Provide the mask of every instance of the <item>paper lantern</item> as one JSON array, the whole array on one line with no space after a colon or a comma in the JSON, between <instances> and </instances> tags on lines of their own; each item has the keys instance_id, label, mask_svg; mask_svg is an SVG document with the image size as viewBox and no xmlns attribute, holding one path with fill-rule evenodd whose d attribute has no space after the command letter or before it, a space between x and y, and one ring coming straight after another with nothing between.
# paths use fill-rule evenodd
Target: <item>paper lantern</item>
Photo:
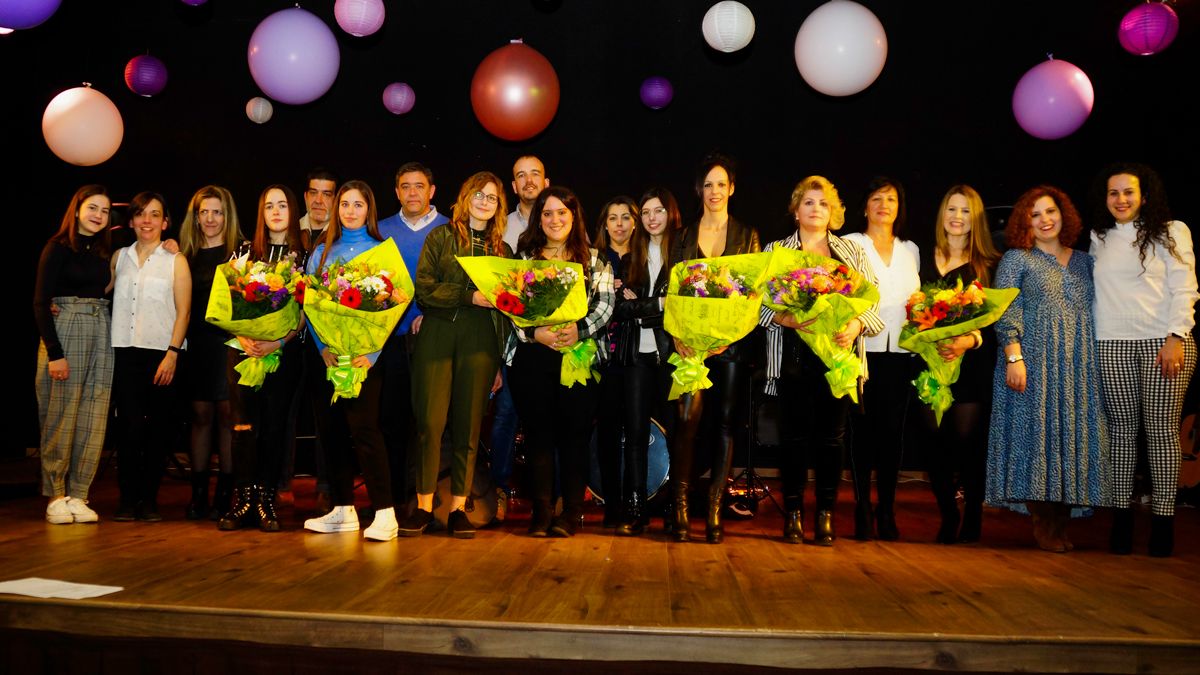
<instances>
[{"instance_id":1,"label":"paper lantern","mask_svg":"<svg viewBox=\"0 0 1200 675\"><path fill-rule=\"evenodd\" d=\"M673 86L667 78L659 76L653 76L644 80L640 88L640 97L643 104L652 109L658 110L667 106L673 98Z\"/></svg>"},{"instance_id":2,"label":"paper lantern","mask_svg":"<svg viewBox=\"0 0 1200 675\"><path fill-rule=\"evenodd\" d=\"M544 56L519 40L513 42L490 53L477 67L471 83L471 103L475 115L485 129L501 139L512 141L526 140L543 131L553 119L559 102L559 82L554 68Z\"/></svg>"},{"instance_id":3,"label":"paper lantern","mask_svg":"<svg viewBox=\"0 0 1200 675\"><path fill-rule=\"evenodd\" d=\"M804 21L797 34L794 49L796 64L804 80L817 91L832 96L847 96L860 92L874 82L883 69L887 54L887 38L883 26L871 11L859 4L848 0L831 0L813 11Z\"/></svg>"},{"instance_id":4,"label":"paper lantern","mask_svg":"<svg viewBox=\"0 0 1200 675\"><path fill-rule=\"evenodd\" d=\"M192 6L199 6L205 4L208 0L182 0L183 3Z\"/></svg>"},{"instance_id":5,"label":"paper lantern","mask_svg":"<svg viewBox=\"0 0 1200 675\"><path fill-rule=\"evenodd\" d=\"M0 26L15 30L22 30L36 27L50 18L59 8L62 0L3 0L0 4Z\"/></svg>"},{"instance_id":6,"label":"paper lantern","mask_svg":"<svg viewBox=\"0 0 1200 675\"><path fill-rule=\"evenodd\" d=\"M1037 65L1024 74L1014 89L1012 104L1014 114L1019 125L1028 133L1038 138L1049 140L1065 137L1076 131L1088 119L1094 103L1094 90L1088 77L1080 68L1066 61L1052 59Z\"/></svg>"},{"instance_id":7,"label":"paper lantern","mask_svg":"<svg viewBox=\"0 0 1200 675\"><path fill-rule=\"evenodd\" d=\"M94 166L107 160L117 151L123 138L123 121L118 109L108 97L85 84L62 92L53 98L44 111L42 126L45 141L53 153L66 162L81 166Z\"/></svg>"},{"instance_id":8,"label":"paper lantern","mask_svg":"<svg viewBox=\"0 0 1200 675\"><path fill-rule=\"evenodd\" d=\"M719 51L729 53L737 51L747 46L753 38L755 30L755 22L752 12L743 4L734 0L725 0L710 7L704 16L702 23L702 32L708 45Z\"/></svg>"},{"instance_id":9,"label":"paper lantern","mask_svg":"<svg viewBox=\"0 0 1200 675\"><path fill-rule=\"evenodd\" d=\"M384 22L386 12L383 0L336 0L334 7L334 15L339 26L346 32L355 37L364 37L375 33L381 28Z\"/></svg>"},{"instance_id":10,"label":"paper lantern","mask_svg":"<svg viewBox=\"0 0 1200 675\"><path fill-rule=\"evenodd\" d=\"M140 55L130 60L125 67L124 75L126 84L131 91L143 97L150 97L162 92L167 83L168 73L165 64L159 59L150 55Z\"/></svg>"},{"instance_id":11,"label":"paper lantern","mask_svg":"<svg viewBox=\"0 0 1200 675\"><path fill-rule=\"evenodd\" d=\"M266 95L279 102L295 105L309 103L325 94L336 79L340 65L340 54L336 39L329 27L317 17L306 10L297 7L278 11L268 16L258 25L250 38L247 57L252 77Z\"/></svg>"},{"instance_id":12,"label":"paper lantern","mask_svg":"<svg viewBox=\"0 0 1200 675\"><path fill-rule=\"evenodd\" d=\"M1146 3L1135 7L1124 16L1119 25L1118 38L1122 48L1135 55L1153 55L1166 49L1177 36L1179 24L1178 16L1169 5L1158 3Z\"/></svg>"},{"instance_id":13,"label":"paper lantern","mask_svg":"<svg viewBox=\"0 0 1200 675\"><path fill-rule=\"evenodd\" d=\"M249 119L258 124L263 124L270 120L273 115L273 106L268 99L261 97L254 97L247 102L246 107L246 114Z\"/></svg>"},{"instance_id":14,"label":"paper lantern","mask_svg":"<svg viewBox=\"0 0 1200 675\"><path fill-rule=\"evenodd\" d=\"M405 114L413 109L415 102L415 91L406 83L397 82L389 85L384 89L382 97L384 106L392 113L398 115Z\"/></svg>"}]
</instances>

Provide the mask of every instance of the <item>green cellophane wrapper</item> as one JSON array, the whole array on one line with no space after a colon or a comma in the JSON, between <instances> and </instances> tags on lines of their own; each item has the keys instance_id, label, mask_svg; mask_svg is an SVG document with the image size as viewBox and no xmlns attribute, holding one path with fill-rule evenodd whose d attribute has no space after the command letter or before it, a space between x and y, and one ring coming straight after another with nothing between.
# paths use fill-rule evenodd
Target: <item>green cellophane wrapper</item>
<instances>
[{"instance_id":1,"label":"green cellophane wrapper","mask_svg":"<svg viewBox=\"0 0 1200 675\"><path fill-rule=\"evenodd\" d=\"M522 328L563 325L577 321L588 313L588 302L582 265L572 262L513 259L491 256L456 256L458 261L475 285L491 303L496 304L498 285L512 273L551 268L569 268L575 271L578 279L561 304L549 315L542 317L528 317L497 309L512 320L515 326ZM598 345L594 339L579 340L573 347L558 350L563 354L559 383L570 388L576 384L586 384L589 379L600 380L600 373L595 367Z\"/></svg>"},{"instance_id":2,"label":"green cellophane wrapper","mask_svg":"<svg viewBox=\"0 0 1200 675\"><path fill-rule=\"evenodd\" d=\"M382 311L371 312L347 307L327 298L321 298L315 290L315 280L311 278L304 296L304 310L309 323L324 344L340 357L338 366L327 368L327 379L335 384L331 403L342 397L353 398L358 396L362 382L367 378L367 369L350 366L351 358L381 350L413 298L414 285L394 241L389 239L345 262L350 265L361 263L371 264L375 269L390 271L393 286L403 291L408 300Z\"/></svg>"},{"instance_id":3,"label":"green cellophane wrapper","mask_svg":"<svg viewBox=\"0 0 1200 675\"><path fill-rule=\"evenodd\" d=\"M853 402L858 403L858 379L862 373L862 363L853 347L843 348L834 341L833 336L855 318L879 302L879 290L857 271L847 267L855 291L848 296L837 293L820 295L806 311L798 311L791 307L775 303L764 287L767 281L797 269L836 266L844 264L831 258L812 253L781 247L772 250L773 256L763 282L763 304L777 312L789 312L800 323L816 319L806 331L796 330L797 334L829 370L825 376L834 397L849 396Z\"/></svg>"},{"instance_id":4,"label":"green cellophane wrapper","mask_svg":"<svg viewBox=\"0 0 1200 675\"><path fill-rule=\"evenodd\" d=\"M251 319L233 319L233 305L230 287L225 274L230 269L231 263L224 263L216 268L204 319L235 336L241 336L257 340L279 340L299 325L300 305L292 296L280 309L263 316ZM248 356L234 368L240 375L238 385L261 388L267 375L278 370L282 351L276 350L267 356L259 358ZM235 337L226 344L241 351L241 343ZM294 294L295 280L288 287L290 292Z\"/></svg>"},{"instance_id":5,"label":"green cellophane wrapper","mask_svg":"<svg viewBox=\"0 0 1200 675\"><path fill-rule=\"evenodd\" d=\"M712 383L707 376L709 370L703 361L714 351L730 345L749 334L758 323L761 299L757 292L751 297L716 298L683 296L679 294L680 277L687 266L702 262L714 268L726 266L733 272L745 277L749 288L756 289L760 286L771 259L771 253L755 253L684 261L673 266L665 300L664 327L667 332L695 351L695 355L685 358L674 352L668 362L675 366L668 398L673 400L682 395L711 387Z\"/></svg>"},{"instance_id":6,"label":"green cellophane wrapper","mask_svg":"<svg viewBox=\"0 0 1200 675\"><path fill-rule=\"evenodd\" d=\"M962 357L946 362L937 351L937 343L942 340L958 336L976 329L981 329L996 322L1017 296L1020 289L1013 288L1001 289L984 288L985 297L983 313L966 321L921 331L913 324L906 324L901 333L899 344L902 348L920 355L928 367L913 383L922 402L932 407L939 427L944 413L954 403L950 388L959 378Z\"/></svg>"}]
</instances>

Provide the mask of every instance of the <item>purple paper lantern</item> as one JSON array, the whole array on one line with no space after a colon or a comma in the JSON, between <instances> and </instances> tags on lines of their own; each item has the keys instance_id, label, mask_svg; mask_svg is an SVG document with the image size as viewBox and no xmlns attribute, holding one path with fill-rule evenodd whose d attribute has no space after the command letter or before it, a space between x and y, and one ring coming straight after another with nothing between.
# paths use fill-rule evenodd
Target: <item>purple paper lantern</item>
<instances>
[{"instance_id":1,"label":"purple paper lantern","mask_svg":"<svg viewBox=\"0 0 1200 675\"><path fill-rule=\"evenodd\" d=\"M4 0L0 5L0 26L16 30L22 30L36 27L50 18L59 8L62 0Z\"/></svg>"},{"instance_id":2,"label":"purple paper lantern","mask_svg":"<svg viewBox=\"0 0 1200 675\"><path fill-rule=\"evenodd\" d=\"M376 32L382 27L385 17L385 8L382 0L336 0L334 8L335 19L340 27L349 34L356 37L362 37L370 35Z\"/></svg>"},{"instance_id":3,"label":"purple paper lantern","mask_svg":"<svg viewBox=\"0 0 1200 675\"><path fill-rule=\"evenodd\" d=\"M1018 124L1028 133L1038 138L1049 140L1062 138L1075 132L1088 119L1094 103L1094 90L1088 77L1080 68L1066 61L1050 59L1033 67L1022 76L1013 93L1012 108Z\"/></svg>"},{"instance_id":4,"label":"purple paper lantern","mask_svg":"<svg viewBox=\"0 0 1200 675\"><path fill-rule=\"evenodd\" d=\"M393 114L400 115L407 113L414 107L415 101L415 91L406 83L396 82L387 86L383 92L382 98L384 106Z\"/></svg>"},{"instance_id":5,"label":"purple paper lantern","mask_svg":"<svg viewBox=\"0 0 1200 675\"><path fill-rule=\"evenodd\" d=\"M250 38L247 57L252 78L267 96L282 103L300 105L313 101L325 94L334 83L340 67L340 53L335 35L322 20L306 10L297 7L277 11L261 21Z\"/></svg>"},{"instance_id":6,"label":"purple paper lantern","mask_svg":"<svg viewBox=\"0 0 1200 675\"><path fill-rule=\"evenodd\" d=\"M673 98L673 88L669 80L660 76L652 76L643 81L640 88L640 97L643 104L652 109L657 110L666 107Z\"/></svg>"},{"instance_id":7,"label":"purple paper lantern","mask_svg":"<svg viewBox=\"0 0 1200 675\"><path fill-rule=\"evenodd\" d=\"M1177 36L1179 24L1178 16L1172 8L1165 4L1157 3L1148 3L1139 5L1127 13L1120 22L1118 33L1119 42L1125 50L1135 55L1153 55L1166 49Z\"/></svg>"},{"instance_id":8,"label":"purple paper lantern","mask_svg":"<svg viewBox=\"0 0 1200 675\"><path fill-rule=\"evenodd\" d=\"M142 55L133 58L127 63L124 73L125 81L129 89L140 96L149 97L159 94L166 86L168 78L167 68L161 60L151 55Z\"/></svg>"},{"instance_id":9,"label":"purple paper lantern","mask_svg":"<svg viewBox=\"0 0 1200 675\"><path fill-rule=\"evenodd\" d=\"M208 0L182 0L183 3L192 6L199 6L205 4Z\"/></svg>"}]
</instances>

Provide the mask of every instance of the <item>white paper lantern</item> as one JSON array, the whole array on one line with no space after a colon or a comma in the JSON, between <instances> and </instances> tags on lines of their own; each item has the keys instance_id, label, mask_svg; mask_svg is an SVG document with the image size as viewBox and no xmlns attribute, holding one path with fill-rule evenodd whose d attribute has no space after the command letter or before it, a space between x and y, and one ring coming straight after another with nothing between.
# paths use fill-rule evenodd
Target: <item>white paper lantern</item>
<instances>
[{"instance_id":1,"label":"white paper lantern","mask_svg":"<svg viewBox=\"0 0 1200 675\"><path fill-rule=\"evenodd\" d=\"M43 135L52 152L66 162L81 166L93 166L108 160L118 149L123 138L123 121L119 111L111 100L85 83L85 86L69 89L55 96L45 109L42 122Z\"/></svg>"},{"instance_id":2,"label":"white paper lantern","mask_svg":"<svg viewBox=\"0 0 1200 675\"><path fill-rule=\"evenodd\" d=\"M887 57L887 38L883 26L870 10L851 0L831 0L813 11L804 21L798 32L795 43L795 60L803 79L817 91L832 96L847 96L857 93L870 86L882 71Z\"/></svg>"},{"instance_id":3,"label":"white paper lantern","mask_svg":"<svg viewBox=\"0 0 1200 675\"><path fill-rule=\"evenodd\" d=\"M753 38L755 30L755 21L750 9L741 3L734 0L725 0L710 7L703 18L702 31L705 39L709 46L719 51L729 53L737 51L747 46Z\"/></svg>"},{"instance_id":4,"label":"white paper lantern","mask_svg":"<svg viewBox=\"0 0 1200 675\"><path fill-rule=\"evenodd\" d=\"M384 22L386 11L382 0L336 0L334 10L335 18L339 26L350 35L357 37L362 37L370 35L378 31L382 26Z\"/></svg>"},{"instance_id":5,"label":"white paper lantern","mask_svg":"<svg viewBox=\"0 0 1200 675\"><path fill-rule=\"evenodd\" d=\"M271 119L273 115L273 106L268 99L261 97L254 97L247 102L246 107L246 113L249 119L258 124L263 124Z\"/></svg>"}]
</instances>

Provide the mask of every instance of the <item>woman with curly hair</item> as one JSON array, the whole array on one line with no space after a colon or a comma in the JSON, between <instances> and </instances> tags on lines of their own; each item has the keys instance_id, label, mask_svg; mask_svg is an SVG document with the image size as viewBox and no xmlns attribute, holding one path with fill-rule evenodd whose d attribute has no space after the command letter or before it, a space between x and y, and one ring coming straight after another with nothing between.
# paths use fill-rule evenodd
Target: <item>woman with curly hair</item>
<instances>
[{"instance_id":1,"label":"woman with curly hair","mask_svg":"<svg viewBox=\"0 0 1200 675\"><path fill-rule=\"evenodd\" d=\"M1198 359L1194 338L1194 303L1199 298L1191 233L1184 223L1172 220L1161 181L1155 171L1141 164L1117 164L1104 170L1093 205L1098 211L1090 246L1096 273L1096 333L1106 414L1112 435L1114 519L1110 545L1113 553L1128 554L1132 550L1133 516L1130 507L1139 426L1145 429L1152 487L1151 556L1166 557L1173 553L1174 499L1180 460L1179 425L1183 400Z\"/></svg>"},{"instance_id":2,"label":"woman with curly hair","mask_svg":"<svg viewBox=\"0 0 1200 675\"><path fill-rule=\"evenodd\" d=\"M1002 352L998 355L994 380L988 456L986 498L989 503L1031 513L1036 543L1044 550L1064 553L1072 548L1065 529L1073 506L1109 506L1108 440L1099 391L1099 376L1092 309L1095 298L1091 257L1070 247L1081 231L1080 217L1068 197L1056 187L1040 186L1027 191L1016 203L1005 232L1009 249L1000 261L993 285L1001 288L1018 287L1020 293L995 326Z\"/></svg>"}]
</instances>

